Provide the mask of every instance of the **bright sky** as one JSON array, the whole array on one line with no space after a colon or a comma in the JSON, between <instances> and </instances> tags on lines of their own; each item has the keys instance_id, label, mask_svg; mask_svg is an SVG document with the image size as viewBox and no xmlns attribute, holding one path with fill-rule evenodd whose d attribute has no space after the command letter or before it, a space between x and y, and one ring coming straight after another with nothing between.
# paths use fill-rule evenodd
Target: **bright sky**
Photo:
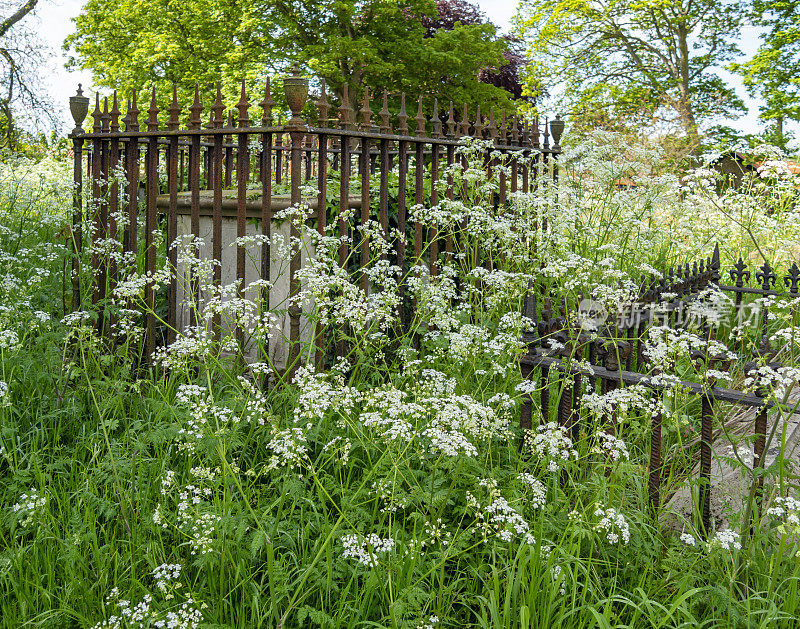
<instances>
[{"instance_id":1,"label":"bright sky","mask_svg":"<svg viewBox=\"0 0 800 629\"><path fill-rule=\"evenodd\" d=\"M66 59L62 52L61 47L66 36L74 30L73 25L70 19L78 14L85 0L42 0L33 19L39 21L37 26L41 36L53 51L52 67L46 82L55 106L63 113L64 129L71 129L73 125L68 109L69 96L74 95L78 82L83 83L85 93L91 86L91 74L84 72L67 72L64 66ZM758 102L748 98L740 78L724 71L720 71L721 76L736 87L737 92L751 111L748 115L738 120L727 122L730 126L751 133L756 133L761 127L758 117ZM516 10L518 0L476 0L478 4L489 19L506 31ZM740 46L746 58L751 56L758 47L758 30L753 27L746 27L743 31ZM800 131L800 125L787 126L787 130Z\"/></svg>"}]
</instances>

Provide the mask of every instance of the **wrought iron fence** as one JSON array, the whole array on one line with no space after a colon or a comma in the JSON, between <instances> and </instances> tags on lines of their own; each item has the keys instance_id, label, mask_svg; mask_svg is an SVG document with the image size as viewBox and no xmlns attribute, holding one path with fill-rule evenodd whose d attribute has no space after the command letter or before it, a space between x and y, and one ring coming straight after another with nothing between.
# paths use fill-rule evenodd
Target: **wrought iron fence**
<instances>
[{"instance_id":1,"label":"wrought iron fence","mask_svg":"<svg viewBox=\"0 0 800 629\"><path fill-rule=\"evenodd\" d=\"M451 255L454 242L410 217L408 200L433 206L440 202L437 184L444 169L458 159L456 149L465 137L485 139L510 160L510 175L501 172L495 202L502 208L510 192L527 192L533 184L532 168L543 167L554 179L558 177L556 162L563 121L525 122L516 117L482 115L479 108L472 117L464 105L459 118L452 102L442 114L435 99L430 117L423 112L428 104L420 96L415 117L408 115L404 93L397 114L390 113L385 91L375 125L370 92L365 88L359 111L352 107L346 85L334 118L324 82L313 105L322 126L308 126L301 116L308 97L309 85L296 68L282 83L292 117L284 123L276 123L275 108L267 79L259 120L253 120L244 82L239 101L226 117L219 85L206 125L201 121L204 108L197 88L188 112L188 125L181 127L183 111L174 88L165 126L160 123L155 89L143 123L134 93L123 118L118 96L95 100L92 131L81 128L90 102L80 92L70 100L77 127L72 132L75 185L73 232L73 308L78 308L84 291L89 290L93 305L103 304L120 279L115 259L133 256L143 244L145 259L138 272L156 273L157 231L163 228L166 243L173 243L178 235L179 208L190 216L192 234L199 237L201 212L212 215L212 250L215 285L221 281L223 215L236 215L238 239L245 236L248 217L257 217L266 245L261 248L260 273L270 279L270 237L276 209L305 202L316 208L316 229L324 234L330 213L328 185L334 175L340 191L333 207L359 209L355 230L342 219L334 231L341 239L339 258L343 266L356 242L356 231L370 220L377 219L401 269L424 261L435 274L438 258ZM145 285L145 356L150 356L158 344L176 339L177 277L173 274L166 299L167 309L163 327L156 322L156 295L149 283ZM92 244L92 283L81 288L81 253L88 242ZM300 310L290 305L292 364L297 365ZM297 279L302 257L293 255L288 270L292 296L301 290ZM362 240L356 253L361 267L361 288L367 289L368 279L364 267L369 258L368 244ZM245 248L238 244L235 273L241 287L245 274ZM398 195L390 201L389 174L396 167ZM372 208L371 174L379 178L376 213ZM461 192L448 179L445 197L458 198ZM171 269L177 268L177 250L166 249ZM119 256L102 254L104 242L121 251ZM318 330L317 362L321 361L322 329ZM90 187L89 202L84 202L83 186ZM82 232L88 221L92 224L91 235ZM313 198L301 191L313 185ZM297 226L292 225L291 238L298 238ZM258 189L257 201L251 200L254 185ZM275 194L287 187L288 195ZM493 167L487 154L486 168ZM166 328L162 340L158 328ZM411 158L418 167L409 168Z\"/></svg>"},{"instance_id":2,"label":"wrought iron fence","mask_svg":"<svg viewBox=\"0 0 800 629\"><path fill-rule=\"evenodd\" d=\"M767 412L779 402L765 399L769 394L762 385L747 391L720 387L713 376L703 383L676 377L667 378L649 361L645 351L646 333L654 324L679 329L699 322L706 339L715 339L715 329L707 322L687 317L687 306L706 290L713 288L733 295L730 316L740 322L744 296L762 297L779 296L800 301L798 263L793 263L782 277L766 262L753 274L741 258L725 275L732 277L733 285L721 284L720 249L716 246L712 257L667 270L662 277L641 277L639 290L629 305L594 329L584 323L593 313L579 313L581 296L571 300L550 295L539 305L541 289L532 285L526 297L524 314L535 323L524 337L526 349L520 360L523 379L539 379L539 408L548 422L553 416L575 442L582 435L581 393L589 387L604 394L621 386L641 385L658 393L677 390L700 399L700 485L699 508L704 533L710 532L711 476L714 407L718 401L758 409L754 423L754 467L763 470L767 429ZM753 332L747 344L741 335L733 339L740 353L750 353L733 362L729 355L712 355L698 348L690 353L699 368L732 372L737 368L740 376L752 376L763 363L776 370L780 365L766 335L770 311L765 304L759 304L748 317ZM655 513L660 506L664 462L662 454L662 415L656 412L651 418L648 493L649 506ZM520 426L523 430L532 430L533 394L526 394L521 411ZM553 387L550 377L552 371L571 383L556 389L559 401L552 406L550 398ZM753 491L759 496L763 486L763 475L755 475ZM609 415L604 422L607 432L614 433L614 419ZM759 285L748 286L751 274ZM783 407L790 412L798 412L795 408Z\"/></svg>"}]
</instances>

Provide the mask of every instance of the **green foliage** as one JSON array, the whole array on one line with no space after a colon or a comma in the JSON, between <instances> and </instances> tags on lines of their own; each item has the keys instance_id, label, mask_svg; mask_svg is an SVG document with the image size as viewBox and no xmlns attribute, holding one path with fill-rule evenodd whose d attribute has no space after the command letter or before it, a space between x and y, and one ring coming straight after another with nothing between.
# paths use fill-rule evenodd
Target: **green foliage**
<instances>
[{"instance_id":1,"label":"green foliage","mask_svg":"<svg viewBox=\"0 0 800 629\"><path fill-rule=\"evenodd\" d=\"M526 0L521 4L518 23L530 46L534 77L547 77L549 85L558 84L563 92L562 104L578 125L583 120L609 119L616 125L628 125L633 128L669 125L679 128L694 147L698 144L700 128L706 121L720 115L734 115L744 109L742 102L713 70L739 54L735 42L744 13L744 4L739 0L687 2L683 0L657 0L640 2L628 0L606 0L602 2L563 0L553 3L542 0Z\"/></svg>"},{"instance_id":2,"label":"green foliage","mask_svg":"<svg viewBox=\"0 0 800 629\"><path fill-rule=\"evenodd\" d=\"M765 120L776 120L789 119L800 121L800 56L800 3L796 0L754 0L750 17L758 24L768 29L762 36L763 42L752 59L744 63L732 64L732 69L742 74L745 85L752 96L760 96L765 102L761 109L761 117ZM782 146L785 139L778 143Z\"/></svg>"},{"instance_id":3,"label":"green foliage","mask_svg":"<svg viewBox=\"0 0 800 629\"><path fill-rule=\"evenodd\" d=\"M767 521L754 529L753 543L741 549L684 545L662 531L647 509L650 406L632 403L615 411L615 432L630 452L614 458L598 439L606 418L591 408L591 394L582 401L581 434L563 456L520 446L519 337L528 324L518 315L530 276L568 293L600 286L607 298L641 272L705 252L710 241L721 240L726 261L753 252L751 237L778 263L800 240L800 224L785 207L768 218L762 201L776 183L764 180L754 194L716 194L704 171L685 179L653 171L663 163L661 152L597 132L589 144L571 144L561 163L559 189L552 187L552 172L528 165L537 192L518 196L501 213L491 204L503 158L497 154L491 177L484 168L486 143L460 149L452 171L441 171L440 186L451 176L461 200L418 215L453 237L455 261L416 285L419 313L411 330L369 319L350 330L350 357L323 374L303 366L293 384L276 377L265 387L258 371L210 347L171 367L139 364L141 329L134 317L128 335L100 336L89 293L83 310L66 317L71 255L63 244L73 214L69 161L53 157L37 163L17 156L0 167L0 383L0 466L0 617L6 626L158 625L170 613L188 616L184 627L532 627L794 626L799 613L797 539ZM696 399L677 393L665 397L664 452L681 452ZM792 304L770 303L773 324L786 315L799 325ZM546 430L537 389L533 395L534 435ZM566 382L552 371L548 385L553 405ZM326 246L319 244L315 276L325 278ZM546 216L550 228L535 244L528 238ZM355 296L337 312L343 318L362 305ZM82 276L92 273L87 237ZM141 298L132 292L125 309L141 308ZM680 372L699 378L687 357ZM635 180L640 187L619 189L619 179ZM126 625L121 609L142 615ZM330 239L336 272L338 238ZM390 299L389 287L370 295ZM611 509L619 521L603 524Z\"/></svg>"},{"instance_id":4,"label":"green foliage","mask_svg":"<svg viewBox=\"0 0 800 629\"><path fill-rule=\"evenodd\" d=\"M345 82L354 98L368 85L375 93L386 89L394 93L404 90L412 99L421 94L472 106L477 104L510 107L509 92L478 80L478 70L501 65L507 44L490 24L458 25L451 30L441 29L428 38L419 17L437 12L433 0L348 2L317 0L302 2L208 2L201 0L180 3L169 0L124 1L90 0L76 20L76 31L64 44L73 53L71 64L92 70L99 85L120 90L124 95L138 89L141 101L154 86L162 99L168 98L170 84L177 83L181 103L187 102L196 81L208 96L217 80L222 80L224 91L233 101L243 78L251 84L262 84L267 75L286 71L291 61L298 61L316 77L325 79L335 95L340 95Z\"/></svg>"}]
</instances>

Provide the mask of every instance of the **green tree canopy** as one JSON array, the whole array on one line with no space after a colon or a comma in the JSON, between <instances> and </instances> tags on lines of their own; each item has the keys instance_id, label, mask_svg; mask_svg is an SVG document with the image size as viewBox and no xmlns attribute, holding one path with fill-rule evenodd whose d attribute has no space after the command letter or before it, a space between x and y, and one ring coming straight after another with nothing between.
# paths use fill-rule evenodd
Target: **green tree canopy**
<instances>
[{"instance_id":1,"label":"green tree canopy","mask_svg":"<svg viewBox=\"0 0 800 629\"><path fill-rule=\"evenodd\" d=\"M196 81L209 93L217 79L223 81L227 95L233 99L242 78L256 83L271 74L285 71L291 62L298 61L314 75L326 80L334 95L340 94L344 83L357 95L367 85L373 90L405 91L412 97L422 94L469 105L494 103L503 107L510 107L509 92L479 80L480 69L501 66L508 45L491 24L457 24L453 29L440 29L428 37L421 17L437 12L434 0L290 0L89 0L76 20L76 33L68 38L64 47L72 52L71 64L93 71L98 85L118 89L124 93L156 87L160 94L168 94L168 86L175 82L185 100Z\"/></svg>"},{"instance_id":2,"label":"green tree canopy","mask_svg":"<svg viewBox=\"0 0 800 629\"><path fill-rule=\"evenodd\" d=\"M732 69L741 73L748 92L755 97L761 97L764 103L761 109L761 119L776 121L776 143L786 145L782 127L784 119L800 120L800 0L754 0L752 7L752 20L768 29L762 36L762 44L752 59L742 64L732 64Z\"/></svg>"},{"instance_id":3,"label":"green tree canopy","mask_svg":"<svg viewBox=\"0 0 800 629\"><path fill-rule=\"evenodd\" d=\"M739 52L735 43L745 10L741 0L523 0L517 19L521 31L528 41L535 78L550 77L564 108L596 123L627 119L638 125L666 124L677 126L692 147L699 144L700 125L716 116L731 116L744 109L743 103L712 69L732 60Z\"/></svg>"}]
</instances>

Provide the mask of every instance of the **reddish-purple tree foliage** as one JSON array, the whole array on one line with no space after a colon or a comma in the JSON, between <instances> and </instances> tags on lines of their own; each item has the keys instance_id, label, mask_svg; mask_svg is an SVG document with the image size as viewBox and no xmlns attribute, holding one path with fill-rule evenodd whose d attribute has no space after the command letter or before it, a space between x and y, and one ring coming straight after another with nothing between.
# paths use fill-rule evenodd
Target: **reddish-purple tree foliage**
<instances>
[{"instance_id":1,"label":"reddish-purple tree foliage","mask_svg":"<svg viewBox=\"0 0 800 629\"><path fill-rule=\"evenodd\" d=\"M425 37L432 37L439 29L452 30L459 23L464 25L483 24L491 23L483 14L478 6L472 4L466 0L436 0L438 15L434 16L423 15L421 20L426 32ZM519 74L520 69L527 63L519 47L519 39L505 36L509 48L503 54L506 62L498 68L485 68L481 70L478 77L481 82L494 85L508 91L515 100L522 97L522 86Z\"/></svg>"},{"instance_id":2,"label":"reddish-purple tree foliage","mask_svg":"<svg viewBox=\"0 0 800 629\"><path fill-rule=\"evenodd\" d=\"M421 21L426 30L425 37L432 37L439 29L449 30L453 30L458 22L465 25L480 24L484 24L488 22L478 7L464 0L436 0L438 14L434 16L423 15Z\"/></svg>"}]
</instances>

